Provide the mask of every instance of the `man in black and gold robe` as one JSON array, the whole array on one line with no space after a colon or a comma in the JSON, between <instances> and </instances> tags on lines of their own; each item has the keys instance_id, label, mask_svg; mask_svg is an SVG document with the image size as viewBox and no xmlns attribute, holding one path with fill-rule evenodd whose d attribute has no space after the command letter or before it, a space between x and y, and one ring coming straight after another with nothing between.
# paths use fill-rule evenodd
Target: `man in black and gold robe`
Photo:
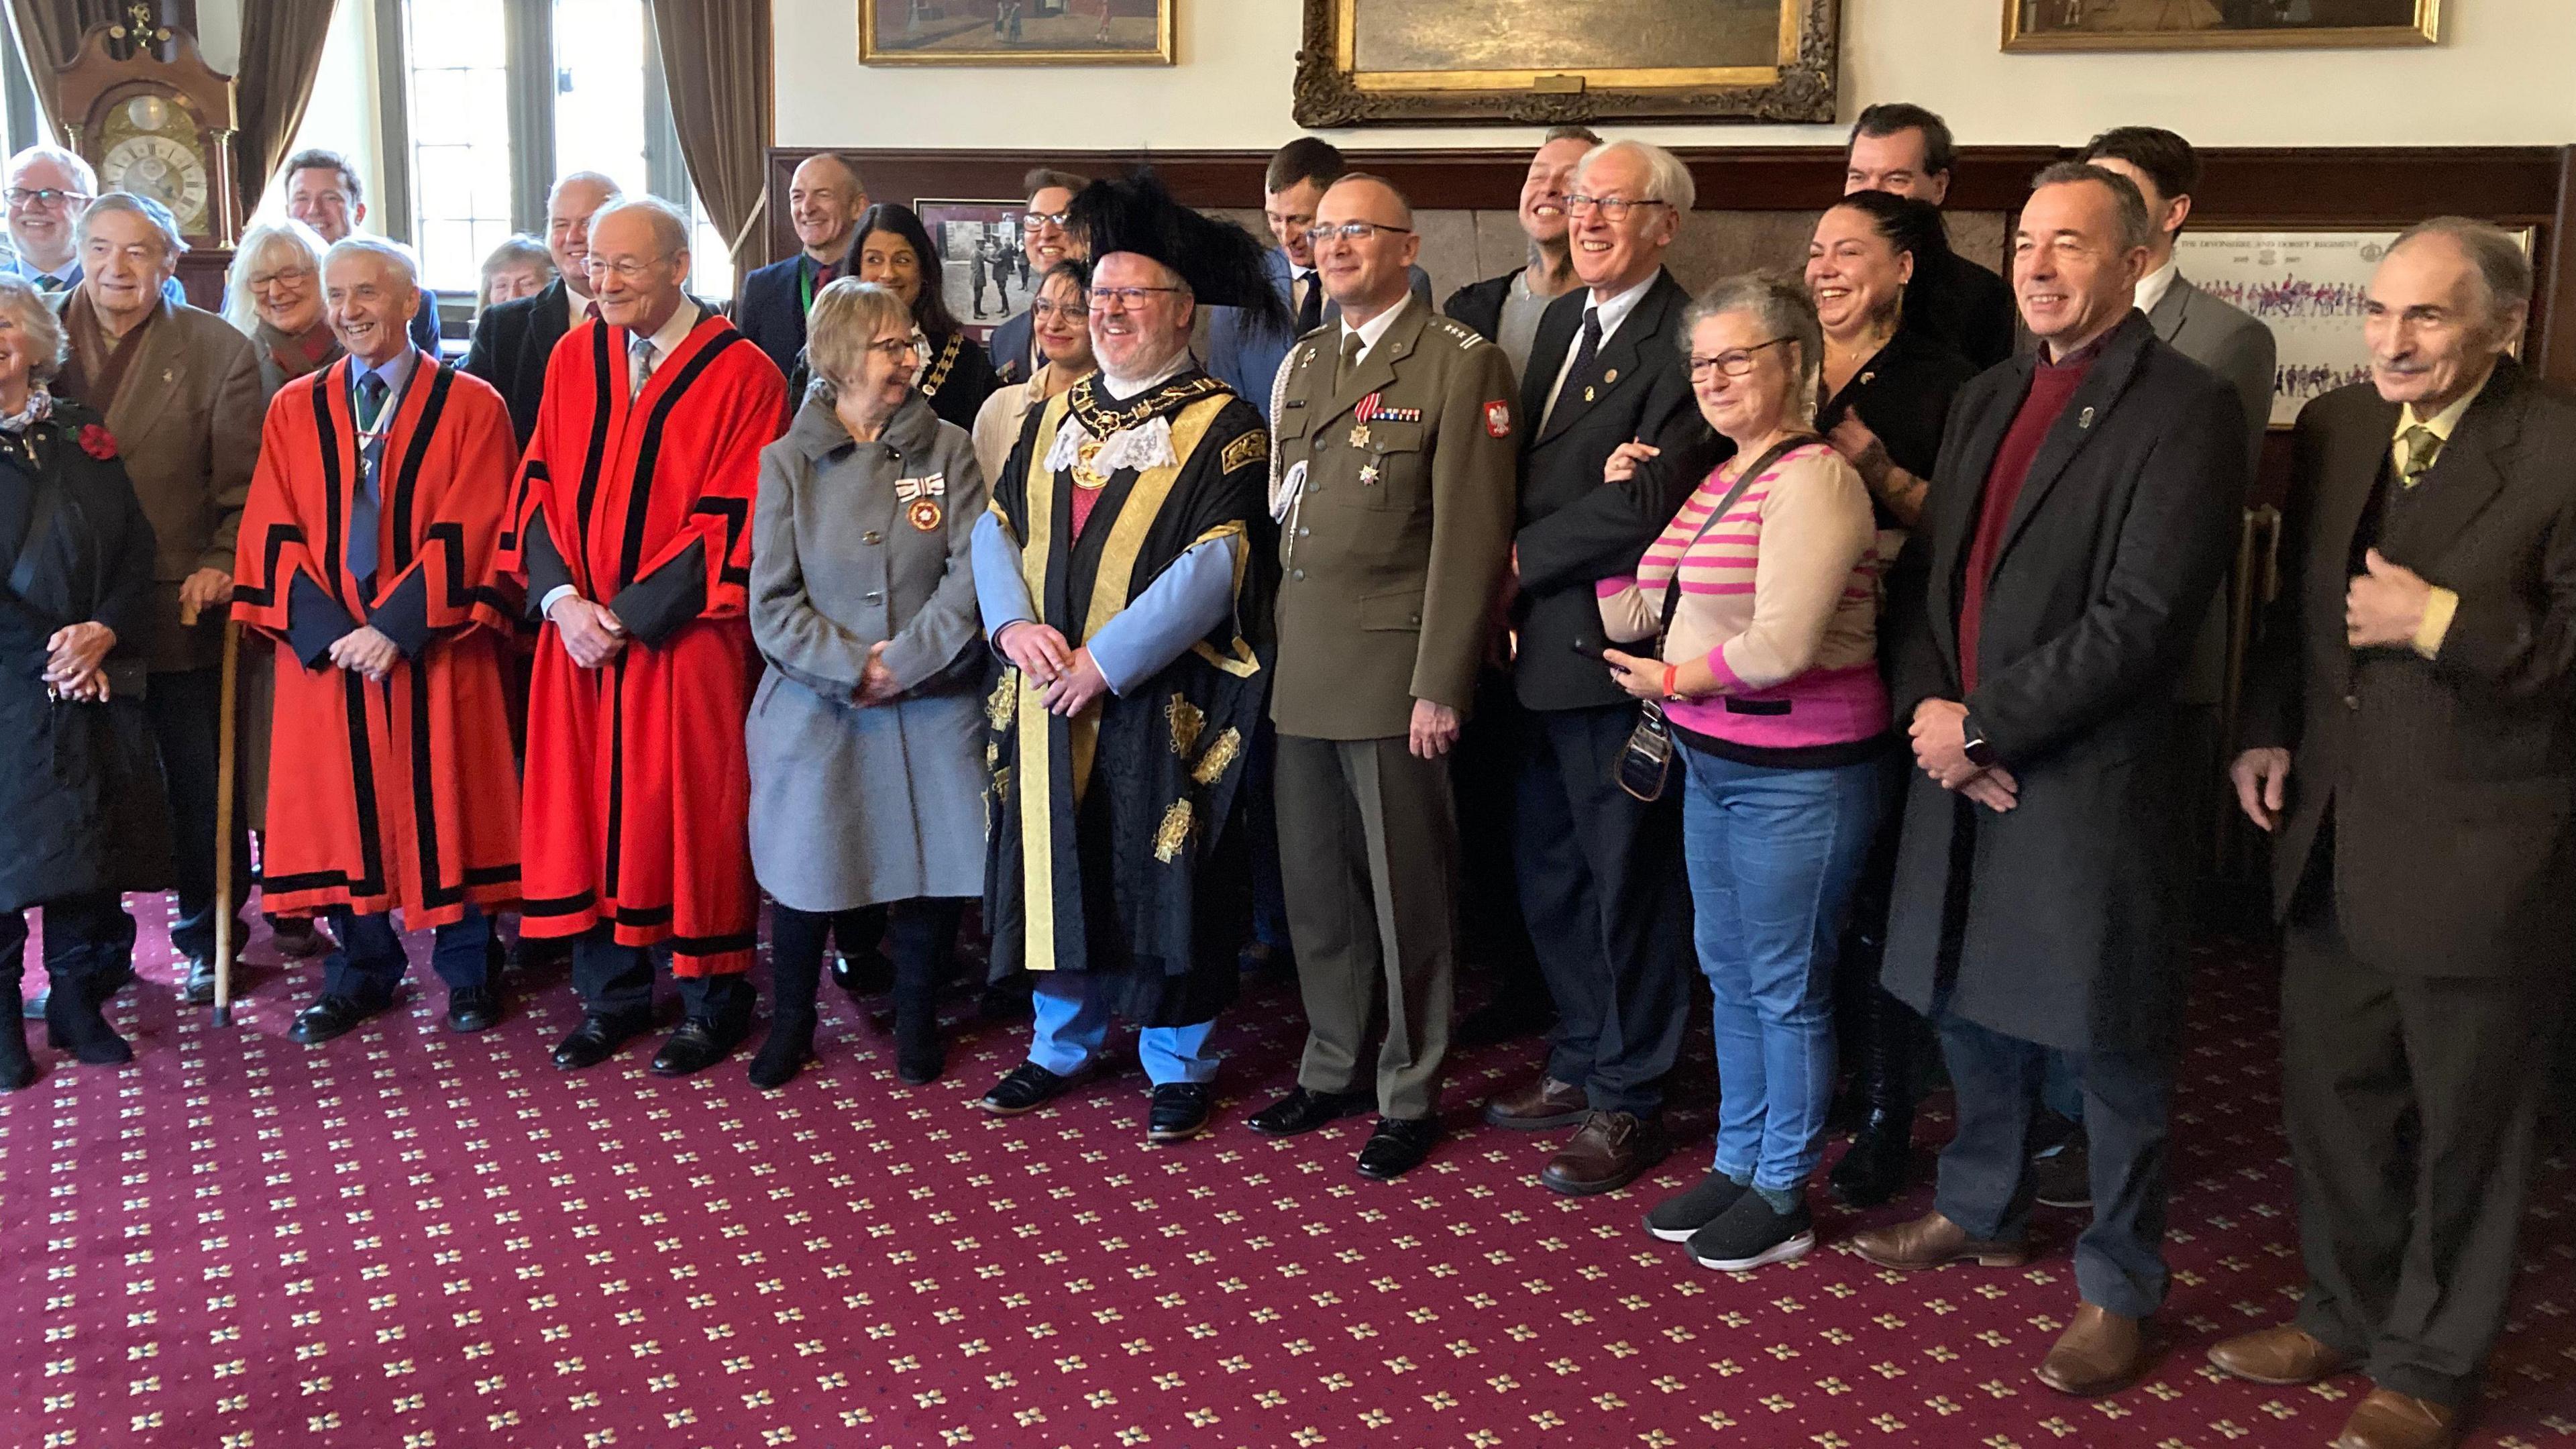
<instances>
[{"instance_id":1,"label":"man in black and gold robe","mask_svg":"<svg viewBox=\"0 0 2576 1449\"><path fill-rule=\"evenodd\" d=\"M1245 233L1172 205L1151 180L1094 184L1074 201L1074 225L1093 242L1092 334L1101 369L1035 414L991 490L992 507L975 532L974 564L984 623L1004 664L990 699L993 777L986 893L995 973L1032 972L1036 1023L1030 1056L982 1101L997 1116L1028 1112L1071 1087L1096 1061L1113 1015L1134 1021L1153 1094L1149 1141L1183 1141L1206 1128L1216 1064L1207 1047L1216 1016L1234 998L1240 913L1243 751L1263 711L1270 571L1256 529L1266 529L1268 442L1258 411L1194 365L1187 348L1195 306L1262 303L1257 247Z\"/></svg>"}]
</instances>

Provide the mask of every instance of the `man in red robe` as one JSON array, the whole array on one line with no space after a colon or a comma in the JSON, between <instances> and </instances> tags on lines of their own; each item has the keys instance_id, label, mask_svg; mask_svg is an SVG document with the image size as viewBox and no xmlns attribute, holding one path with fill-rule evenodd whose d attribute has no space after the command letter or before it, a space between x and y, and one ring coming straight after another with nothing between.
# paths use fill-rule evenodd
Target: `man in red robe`
<instances>
[{"instance_id":1,"label":"man in red robe","mask_svg":"<svg viewBox=\"0 0 2576 1449\"><path fill-rule=\"evenodd\" d=\"M572 329L555 348L501 558L545 621L531 683L523 815L526 873L523 936L575 938L573 976L586 1016L553 1054L567 1071L598 1064L649 1023L656 962L669 961L687 1016L652 1062L657 1075L683 1076L722 1060L748 1031L758 902L747 846L748 776L743 731L757 662L744 614L759 451L784 428L787 395L779 369L724 318L702 311L682 290L689 268L687 221L669 204L645 197L605 208L593 220L586 270L601 316Z\"/></svg>"},{"instance_id":2,"label":"man in red robe","mask_svg":"<svg viewBox=\"0 0 2576 1449\"><path fill-rule=\"evenodd\" d=\"M409 929L436 928L433 966L448 988L448 1026L483 1031L501 1014L489 968L497 952L486 912L519 896L518 799L500 664L509 624L484 582L506 509L517 450L499 394L412 347L407 326L422 304L413 263L398 245L355 236L332 247L322 270L330 325L349 356L273 399L237 547L233 616L284 645L275 675L270 824L265 840L264 909L285 916L329 915L340 946L326 958L321 999L297 1016L289 1035L309 1045L333 1039L391 1005L408 962L391 914L399 908Z\"/></svg>"}]
</instances>

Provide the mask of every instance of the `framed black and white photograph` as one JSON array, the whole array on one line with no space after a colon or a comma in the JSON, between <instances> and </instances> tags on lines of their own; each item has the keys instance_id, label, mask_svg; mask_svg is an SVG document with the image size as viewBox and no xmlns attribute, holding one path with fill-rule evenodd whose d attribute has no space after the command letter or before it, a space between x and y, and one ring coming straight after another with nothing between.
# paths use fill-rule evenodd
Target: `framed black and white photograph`
<instances>
[{"instance_id":1,"label":"framed black and white photograph","mask_svg":"<svg viewBox=\"0 0 2576 1449\"><path fill-rule=\"evenodd\" d=\"M914 206L942 262L945 301L968 335L983 343L1003 321L1027 308L1038 278L1024 251L1025 204L1017 201L919 200Z\"/></svg>"}]
</instances>

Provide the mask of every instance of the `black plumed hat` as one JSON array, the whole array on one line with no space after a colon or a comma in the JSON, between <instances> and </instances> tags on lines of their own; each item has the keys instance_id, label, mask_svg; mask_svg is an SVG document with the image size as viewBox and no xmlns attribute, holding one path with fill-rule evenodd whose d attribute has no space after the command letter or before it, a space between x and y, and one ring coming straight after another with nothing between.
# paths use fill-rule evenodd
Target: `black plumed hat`
<instances>
[{"instance_id":1,"label":"black plumed hat","mask_svg":"<svg viewBox=\"0 0 2576 1449\"><path fill-rule=\"evenodd\" d=\"M1243 228L1176 203L1149 170L1122 180L1095 180L1076 195L1069 208L1069 229L1085 238L1093 264L1115 252L1143 255L1179 274L1200 304L1239 308L1269 331L1288 331L1293 321L1264 271L1264 247Z\"/></svg>"}]
</instances>

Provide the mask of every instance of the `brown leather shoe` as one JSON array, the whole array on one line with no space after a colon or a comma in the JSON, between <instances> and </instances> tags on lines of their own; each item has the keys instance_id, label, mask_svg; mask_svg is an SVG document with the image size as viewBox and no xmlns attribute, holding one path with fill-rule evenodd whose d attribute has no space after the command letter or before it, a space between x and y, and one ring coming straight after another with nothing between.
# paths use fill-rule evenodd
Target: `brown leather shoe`
<instances>
[{"instance_id":1,"label":"brown leather shoe","mask_svg":"<svg viewBox=\"0 0 2576 1449\"><path fill-rule=\"evenodd\" d=\"M2100 1397L2127 1387L2144 1374L2152 1358L2143 1320L2126 1317L2086 1302L2080 1305L2072 1323L2060 1336L2037 1371L2037 1377L2050 1388L2076 1397Z\"/></svg>"},{"instance_id":2,"label":"brown leather shoe","mask_svg":"<svg viewBox=\"0 0 2576 1449\"><path fill-rule=\"evenodd\" d=\"M1617 1191L1657 1165L1670 1152L1670 1143L1658 1121L1621 1112L1589 1112L1580 1129L1540 1173L1541 1184L1565 1195L1592 1195Z\"/></svg>"},{"instance_id":3,"label":"brown leather shoe","mask_svg":"<svg viewBox=\"0 0 2576 1449\"><path fill-rule=\"evenodd\" d=\"M2351 1414L2341 1434L2332 1443L2331 1449L2452 1449L2461 1441L2456 1409L2376 1387Z\"/></svg>"},{"instance_id":4,"label":"brown leather shoe","mask_svg":"<svg viewBox=\"0 0 2576 1449\"><path fill-rule=\"evenodd\" d=\"M2007 1268L2022 1266L2029 1256L2022 1243L1974 1240L1956 1223L1936 1211L1908 1223L1862 1231L1852 1236L1852 1246L1862 1257L1881 1267L1904 1271L1926 1270L1971 1260L1984 1267Z\"/></svg>"},{"instance_id":5,"label":"brown leather shoe","mask_svg":"<svg viewBox=\"0 0 2576 1449\"><path fill-rule=\"evenodd\" d=\"M1489 1099L1484 1107L1484 1119L1489 1125L1518 1131L1537 1131L1580 1124L1590 1112L1585 1092L1581 1087L1544 1076L1516 1091Z\"/></svg>"},{"instance_id":6,"label":"brown leather shoe","mask_svg":"<svg viewBox=\"0 0 2576 1449\"><path fill-rule=\"evenodd\" d=\"M2285 1324L2231 1338L2212 1347L2206 1356L2214 1366L2233 1376L2259 1384L2286 1387L2308 1385L2340 1374L2354 1367L2351 1359L2294 1325Z\"/></svg>"}]
</instances>

